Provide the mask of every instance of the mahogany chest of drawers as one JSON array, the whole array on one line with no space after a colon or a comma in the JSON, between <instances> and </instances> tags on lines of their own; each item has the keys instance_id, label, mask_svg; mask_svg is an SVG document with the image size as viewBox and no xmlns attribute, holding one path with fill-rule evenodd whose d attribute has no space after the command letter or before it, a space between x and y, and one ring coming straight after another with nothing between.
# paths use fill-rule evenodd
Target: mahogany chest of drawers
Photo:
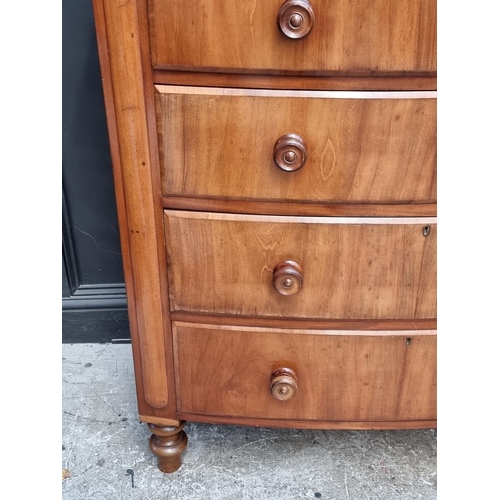
<instances>
[{"instance_id":1,"label":"mahogany chest of drawers","mask_svg":"<svg viewBox=\"0 0 500 500\"><path fill-rule=\"evenodd\" d=\"M435 427L436 415L436 0L351 0L93 0L116 187L140 417L152 431L150 448L159 458L159 469L169 473L179 468L181 451L186 447L185 421L319 429L383 429Z\"/></svg>"}]
</instances>

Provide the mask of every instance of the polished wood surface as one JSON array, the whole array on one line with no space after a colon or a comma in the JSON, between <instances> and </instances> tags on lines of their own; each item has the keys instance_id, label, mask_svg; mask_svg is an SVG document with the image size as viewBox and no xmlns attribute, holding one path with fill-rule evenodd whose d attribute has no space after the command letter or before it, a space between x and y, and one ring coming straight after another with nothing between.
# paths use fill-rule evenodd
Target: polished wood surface
<instances>
[{"instance_id":1,"label":"polished wood surface","mask_svg":"<svg viewBox=\"0 0 500 500\"><path fill-rule=\"evenodd\" d=\"M303 271L301 265L292 260L286 260L281 262L280 262L273 268L272 281L274 289L279 293L286 296L297 294L302 289L303 283Z\"/></svg>"},{"instance_id":2,"label":"polished wood surface","mask_svg":"<svg viewBox=\"0 0 500 500\"><path fill-rule=\"evenodd\" d=\"M183 412L213 415L261 418L344 421L363 421L432 420L436 418L436 337L431 335L419 336L417 331L411 336L337 336L310 334L296 334L292 331L240 331L205 325L174 324L174 337L176 357L176 378L179 410ZM285 401L277 400L270 391L270 378L275 370L284 366L292 369L298 377L298 388L293 397Z\"/></svg>"},{"instance_id":3,"label":"polished wood surface","mask_svg":"<svg viewBox=\"0 0 500 500\"><path fill-rule=\"evenodd\" d=\"M192 88L157 86L157 98L163 195L168 196L245 199L282 202L297 201L340 203L434 203L436 199L436 93L426 92L385 93L272 91ZM303 143L289 140L278 143L285 134L299 135ZM282 155L293 154L288 168Z\"/></svg>"},{"instance_id":4,"label":"polished wood surface","mask_svg":"<svg viewBox=\"0 0 500 500\"><path fill-rule=\"evenodd\" d=\"M361 91L365 90L378 91L400 91L404 90L417 91L437 91L437 78L435 74L428 76L382 76L378 73L365 76L316 76L308 77L292 75L282 75L218 73L210 73L202 72L153 70L154 83L160 84L181 86L190 85L213 87L276 89L321 90Z\"/></svg>"},{"instance_id":5,"label":"polished wood surface","mask_svg":"<svg viewBox=\"0 0 500 500\"><path fill-rule=\"evenodd\" d=\"M284 0L270 0L258 2L254 0L189 0L149 0L149 8L153 61L156 68L171 69L193 69L246 71L301 72L317 73L344 72L373 74L379 72L415 73L436 71L436 0L400 0L394 3L383 0L355 0L348 2L325 0L311 0L315 15L314 26L305 38L291 39L284 35L278 26L277 17Z\"/></svg>"},{"instance_id":6,"label":"polished wood surface","mask_svg":"<svg viewBox=\"0 0 500 500\"><path fill-rule=\"evenodd\" d=\"M254 216L170 211L164 212L170 285L170 306L172 311L184 311L264 316L354 319L411 319L436 317L436 251L437 229L434 218L394 219ZM303 287L296 295L283 296L274 289L272 282L274 266L284 260L295 260L303 269ZM422 228L428 224L431 228L429 236L423 237Z\"/></svg>"},{"instance_id":7,"label":"polished wood surface","mask_svg":"<svg viewBox=\"0 0 500 500\"><path fill-rule=\"evenodd\" d=\"M258 426L327 429L427 428L436 426L436 0L354 0L348 3L326 0L189 0L93 0L115 179L129 309L140 419L152 429L151 447L163 472L177 470L187 439L182 429L185 420Z\"/></svg>"},{"instance_id":8,"label":"polished wood surface","mask_svg":"<svg viewBox=\"0 0 500 500\"><path fill-rule=\"evenodd\" d=\"M290 318L247 316L231 316L220 314L207 314L188 312L174 311L170 313L172 321L194 323L199 323L215 325L232 325L240 328L249 327L255 329L260 327L290 329L298 330L303 328L329 331L338 330L348 334L352 331L357 331L356 335L361 335L363 331L414 331L419 330L421 335L423 331L432 331L437 329L437 319L420 319L404 320L400 319L368 320L327 319L309 318Z\"/></svg>"},{"instance_id":9,"label":"polished wood surface","mask_svg":"<svg viewBox=\"0 0 500 500\"><path fill-rule=\"evenodd\" d=\"M303 38L308 35L314 25L315 19L315 15L314 10L309 0L285 0L278 12L278 25L282 33L290 39L298 39Z\"/></svg>"},{"instance_id":10,"label":"polished wood surface","mask_svg":"<svg viewBox=\"0 0 500 500\"><path fill-rule=\"evenodd\" d=\"M195 211L206 210L213 212L272 215L313 216L384 217L435 217L437 213L437 203L397 203L393 204L359 203L327 203L301 202L259 201L244 199L219 199L170 196L162 198L164 208Z\"/></svg>"},{"instance_id":11,"label":"polished wood surface","mask_svg":"<svg viewBox=\"0 0 500 500\"><path fill-rule=\"evenodd\" d=\"M140 411L154 415L158 409L160 416L175 417L175 397L172 377L168 380L167 374L172 372L166 359L171 356L170 324L168 320L168 309L164 308L166 289L166 273L164 269L165 254L162 238L161 198L157 195L157 158L150 143L153 132L149 125L154 117L152 76L151 71L147 74L149 51L140 42L140 33L144 31L144 17L139 15L138 3L132 1L122 6L115 0L94 0L100 57L102 64L107 113L110 137L122 237L127 240L124 246L125 276L128 292L131 296L131 332L136 360L137 379L142 383L137 386Z\"/></svg>"},{"instance_id":12,"label":"polished wood surface","mask_svg":"<svg viewBox=\"0 0 500 500\"><path fill-rule=\"evenodd\" d=\"M174 472L180 468L181 464L181 453L186 448L188 440L186 433L182 430L187 422L183 421L176 426L161 426L150 423L147 425L152 434L149 444L151 450L158 458L158 466L161 471L167 473Z\"/></svg>"},{"instance_id":13,"label":"polished wood surface","mask_svg":"<svg viewBox=\"0 0 500 500\"><path fill-rule=\"evenodd\" d=\"M171 419L160 417L153 416L149 415L141 415L140 413L139 417L140 421L144 423L153 424L161 426L166 426L170 427L173 426L175 427L180 425L180 421L175 419Z\"/></svg>"},{"instance_id":14,"label":"polished wood surface","mask_svg":"<svg viewBox=\"0 0 500 500\"><path fill-rule=\"evenodd\" d=\"M190 94L197 95L199 94L219 96L232 96L273 97L296 97L320 99L328 98L329 99L393 99L397 100L406 99L425 99L436 98L437 94L435 91L396 91L392 92L372 91L328 90L321 91L317 90L300 90L284 89L280 90L260 89L224 88L192 86L182 86L184 87L157 85L157 89L162 93L169 94Z\"/></svg>"},{"instance_id":15,"label":"polished wood surface","mask_svg":"<svg viewBox=\"0 0 500 500\"><path fill-rule=\"evenodd\" d=\"M298 134L285 134L278 139L275 144L273 150L273 160L277 167L286 172L294 172L301 169L305 164L307 160L307 148L303 139Z\"/></svg>"},{"instance_id":16,"label":"polished wood surface","mask_svg":"<svg viewBox=\"0 0 500 500\"><path fill-rule=\"evenodd\" d=\"M274 370L271 376L270 391L273 397L281 401L287 401L296 395L298 391L298 385L297 376L294 370L284 367Z\"/></svg>"},{"instance_id":17,"label":"polished wood surface","mask_svg":"<svg viewBox=\"0 0 500 500\"><path fill-rule=\"evenodd\" d=\"M179 417L189 421L213 424L245 425L259 427L301 429L316 430L383 430L406 429L428 429L437 427L437 420L409 420L387 421L325 421L313 420L307 421L303 420L263 418L217 416L183 412L179 412Z\"/></svg>"},{"instance_id":18,"label":"polished wood surface","mask_svg":"<svg viewBox=\"0 0 500 500\"><path fill-rule=\"evenodd\" d=\"M225 324L221 322L213 323L194 322L189 320L183 321L174 320L172 321L179 326L194 327L201 324L200 328L218 329L238 332L263 333L267 333L271 330L276 333L290 333L304 335L350 336L360 337L361 336L403 336L411 339L412 335L425 336L436 336L436 328L428 329L420 329L417 321L414 328L410 330L406 329L396 329L386 330L380 325L376 328L368 329L358 324L356 329L341 329L339 324L337 329L328 328L328 324L320 329L314 329L314 327L309 328L309 322L304 322L301 328L282 322L274 323L267 319L266 324L271 326L260 327L258 326L244 326L235 322L231 323L231 317L223 317L229 321ZM200 320L211 317L203 315ZM314 325L314 321L310 322Z\"/></svg>"}]
</instances>

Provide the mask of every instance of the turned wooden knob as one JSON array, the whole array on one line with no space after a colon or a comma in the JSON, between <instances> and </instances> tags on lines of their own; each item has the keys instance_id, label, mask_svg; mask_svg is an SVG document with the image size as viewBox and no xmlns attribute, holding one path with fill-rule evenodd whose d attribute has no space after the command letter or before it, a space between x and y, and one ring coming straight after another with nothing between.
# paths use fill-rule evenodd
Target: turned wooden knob
<instances>
[{"instance_id":1,"label":"turned wooden knob","mask_svg":"<svg viewBox=\"0 0 500 500\"><path fill-rule=\"evenodd\" d=\"M273 286L281 295L292 295L298 293L301 289L303 285L302 267L296 262L292 260L285 260L276 265L273 271Z\"/></svg>"},{"instance_id":2,"label":"turned wooden knob","mask_svg":"<svg viewBox=\"0 0 500 500\"><path fill-rule=\"evenodd\" d=\"M283 34L292 39L299 39L305 37L313 27L315 19L315 15L312 6L308 0L287 0L281 5L278 15L278 25Z\"/></svg>"},{"instance_id":3,"label":"turned wooden knob","mask_svg":"<svg viewBox=\"0 0 500 500\"><path fill-rule=\"evenodd\" d=\"M272 373L271 378L270 390L274 398L282 401L286 401L292 398L298 391L297 377L294 371L288 368L279 368Z\"/></svg>"},{"instance_id":4,"label":"turned wooden knob","mask_svg":"<svg viewBox=\"0 0 500 500\"><path fill-rule=\"evenodd\" d=\"M307 149L304 141L299 135L293 134L287 134L280 137L275 144L273 154L273 158L276 165L281 169L288 172L297 171L303 167L307 159Z\"/></svg>"}]
</instances>

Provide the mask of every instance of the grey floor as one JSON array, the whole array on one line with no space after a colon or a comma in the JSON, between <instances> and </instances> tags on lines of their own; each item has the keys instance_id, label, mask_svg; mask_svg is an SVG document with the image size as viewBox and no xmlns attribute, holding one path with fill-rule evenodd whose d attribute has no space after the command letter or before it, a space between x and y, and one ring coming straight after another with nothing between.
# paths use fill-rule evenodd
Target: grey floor
<instances>
[{"instance_id":1,"label":"grey floor","mask_svg":"<svg viewBox=\"0 0 500 500\"><path fill-rule=\"evenodd\" d=\"M63 475L67 476L62 482L63 498L67 500L102 499L171 499L179 500L232 499L279 500L298 499L349 500L436 499L436 432L432 430L382 431L312 431L269 429L188 423L185 428L190 442L183 456L183 466L176 473L165 475L159 471L147 444L149 433L145 425L138 420L130 345L75 344L63 346L63 402L62 461Z\"/></svg>"}]
</instances>

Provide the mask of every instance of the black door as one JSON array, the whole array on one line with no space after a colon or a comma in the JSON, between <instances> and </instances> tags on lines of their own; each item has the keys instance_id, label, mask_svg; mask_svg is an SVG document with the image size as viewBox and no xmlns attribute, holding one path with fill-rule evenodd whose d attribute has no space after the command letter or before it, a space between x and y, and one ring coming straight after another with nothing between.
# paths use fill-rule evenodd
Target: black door
<instances>
[{"instance_id":1,"label":"black door","mask_svg":"<svg viewBox=\"0 0 500 500\"><path fill-rule=\"evenodd\" d=\"M92 7L92 0L63 0L62 9L63 73L62 118L63 198L63 284L62 288L63 342L118 342L129 338L129 332L123 271L109 145Z\"/></svg>"}]
</instances>

